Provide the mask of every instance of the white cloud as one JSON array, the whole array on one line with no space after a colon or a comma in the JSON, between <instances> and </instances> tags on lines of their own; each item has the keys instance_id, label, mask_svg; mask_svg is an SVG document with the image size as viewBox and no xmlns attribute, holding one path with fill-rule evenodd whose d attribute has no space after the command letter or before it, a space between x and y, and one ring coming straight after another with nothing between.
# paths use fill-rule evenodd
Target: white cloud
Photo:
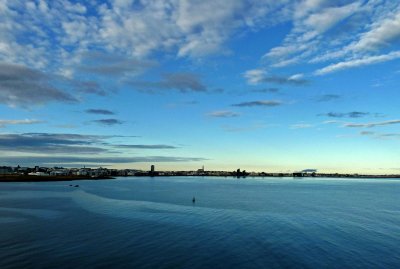
<instances>
[{"instance_id":1,"label":"white cloud","mask_svg":"<svg viewBox=\"0 0 400 269\"><path fill-rule=\"evenodd\" d=\"M258 84L263 81L267 73L265 70L261 69L254 69L250 70L247 70L243 75L246 79L249 84L253 84L254 85Z\"/></svg>"},{"instance_id":2,"label":"white cloud","mask_svg":"<svg viewBox=\"0 0 400 269\"><path fill-rule=\"evenodd\" d=\"M83 60L81 55L93 49L125 56L129 58L148 58L159 52L166 53L170 56L195 58L217 53L229 53L228 41L234 36L280 23L290 21L293 26L281 44L267 51L263 59L271 66L277 68L297 64L335 60L343 62L347 59L359 59L379 54L390 53L390 51L380 52L381 48L390 49L392 44L400 38L400 8L395 1L339 1L317 0L292 1L254 0L222 1L206 0L200 1L178 0L154 1L110 0L98 5L95 1L78 1L66 0L50 1L39 0L35 1L1 1L0 6L0 61L24 65L43 70L49 69L53 72L70 77L74 76L73 68ZM250 83L257 84L261 75L248 73Z\"/></svg>"},{"instance_id":3,"label":"white cloud","mask_svg":"<svg viewBox=\"0 0 400 269\"><path fill-rule=\"evenodd\" d=\"M22 64L41 69L52 68L60 74L73 75L71 68L82 60L80 55L93 48L136 58L143 58L158 52L165 52L180 57L202 57L214 53L226 51L225 44L234 34L258 28L281 21L284 6L289 0L279 2L268 0L215 1L211 0L197 1L179 0L153 1L111 0L102 4L97 4L93 1L79 2L69 0L47 1L2 1L0 7L0 60L10 63Z\"/></svg>"},{"instance_id":4,"label":"white cloud","mask_svg":"<svg viewBox=\"0 0 400 269\"><path fill-rule=\"evenodd\" d=\"M295 11L293 15L293 22L294 26L290 33L286 37L282 45L273 48L262 57L267 58L272 61L274 67L282 67L291 64L298 63L301 59L306 58L315 50L318 48L321 41L319 40L323 34L343 20L353 14L358 10L361 3L357 2L342 6L336 7L326 7L326 1L311 0L302 2L295 7Z\"/></svg>"},{"instance_id":5,"label":"white cloud","mask_svg":"<svg viewBox=\"0 0 400 269\"><path fill-rule=\"evenodd\" d=\"M294 124L290 126L290 129L305 129L314 127L315 126L311 124L301 123L297 123L299 124Z\"/></svg>"},{"instance_id":6,"label":"white cloud","mask_svg":"<svg viewBox=\"0 0 400 269\"><path fill-rule=\"evenodd\" d=\"M334 124L343 123L341 121L333 120L325 120L327 121L323 121L322 124Z\"/></svg>"},{"instance_id":7,"label":"white cloud","mask_svg":"<svg viewBox=\"0 0 400 269\"><path fill-rule=\"evenodd\" d=\"M44 121L33 119L14 120L1 120L0 118L0 128L2 128L8 125L27 125L34 124L43 123Z\"/></svg>"},{"instance_id":8,"label":"white cloud","mask_svg":"<svg viewBox=\"0 0 400 269\"><path fill-rule=\"evenodd\" d=\"M228 111L224 110L225 111L215 111L208 113L207 112L207 116L211 117L222 118L228 118L237 117L241 114L232 111Z\"/></svg>"},{"instance_id":9,"label":"white cloud","mask_svg":"<svg viewBox=\"0 0 400 269\"><path fill-rule=\"evenodd\" d=\"M384 62L400 58L400 51L393 51L392 53L381 55L364 57L364 58L345 61L330 65L323 68L315 71L316 76L317 75L323 75L337 71L350 68L357 67L374 64L377 63Z\"/></svg>"},{"instance_id":10,"label":"white cloud","mask_svg":"<svg viewBox=\"0 0 400 269\"><path fill-rule=\"evenodd\" d=\"M285 67L289 65L330 62L327 67L316 71L315 74L321 75L345 68L351 68L381 62L392 59L397 58L397 51L390 51L400 39L400 6L392 1L356 1L346 4L330 1L306 0L294 5L292 16L293 27L280 45L272 48L263 56L263 60L273 68Z\"/></svg>"},{"instance_id":11,"label":"white cloud","mask_svg":"<svg viewBox=\"0 0 400 269\"><path fill-rule=\"evenodd\" d=\"M295 74L289 77L288 80L298 80L304 78L304 74L300 73L296 74Z\"/></svg>"},{"instance_id":12,"label":"white cloud","mask_svg":"<svg viewBox=\"0 0 400 269\"><path fill-rule=\"evenodd\" d=\"M370 128L379 126L383 126L396 124L400 124L400 120L389 120L387 121L378 122L362 123L348 123L344 124L344 127L359 128Z\"/></svg>"},{"instance_id":13,"label":"white cloud","mask_svg":"<svg viewBox=\"0 0 400 269\"><path fill-rule=\"evenodd\" d=\"M12 107L19 106L24 108L45 104L49 102L58 102L75 103L79 101L74 96L60 88L54 86L55 77L43 72L38 71L21 65L0 63L0 104L6 104Z\"/></svg>"},{"instance_id":14,"label":"white cloud","mask_svg":"<svg viewBox=\"0 0 400 269\"><path fill-rule=\"evenodd\" d=\"M400 40L400 9L394 14L388 14L389 17L376 22L372 23L370 30L362 34L359 40L355 42L348 47L348 50L359 51L374 51L382 47L390 46L392 41L396 40Z\"/></svg>"},{"instance_id":15,"label":"white cloud","mask_svg":"<svg viewBox=\"0 0 400 269\"><path fill-rule=\"evenodd\" d=\"M360 2L356 2L344 6L336 7L324 8L321 12L312 14L305 19L303 23L316 34L321 34L328 30L336 24L354 13L360 8ZM311 36L313 35L309 34Z\"/></svg>"},{"instance_id":16,"label":"white cloud","mask_svg":"<svg viewBox=\"0 0 400 269\"><path fill-rule=\"evenodd\" d=\"M309 13L315 11L315 10L320 8L327 0L306 0L299 2L295 7L294 15L294 19L298 19L303 17L307 15Z\"/></svg>"}]
</instances>

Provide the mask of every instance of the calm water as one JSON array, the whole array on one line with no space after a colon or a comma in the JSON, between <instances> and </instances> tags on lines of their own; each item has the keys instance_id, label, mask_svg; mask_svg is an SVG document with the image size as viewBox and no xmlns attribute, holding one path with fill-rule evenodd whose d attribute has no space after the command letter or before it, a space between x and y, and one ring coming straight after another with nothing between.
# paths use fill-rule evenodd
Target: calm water
<instances>
[{"instance_id":1,"label":"calm water","mask_svg":"<svg viewBox=\"0 0 400 269\"><path fill-rule=\"evenodd\" d=\"M119 178L115 180L38 183L0 183L0 268L239 268L400 268L400 180L366 179L302 179L280 178L250 179L200 178ZM69 184L80 184L79 188L70 187ZM196 196L196 204L192 204L192 196Z\"/></svg>"}]
</instances>

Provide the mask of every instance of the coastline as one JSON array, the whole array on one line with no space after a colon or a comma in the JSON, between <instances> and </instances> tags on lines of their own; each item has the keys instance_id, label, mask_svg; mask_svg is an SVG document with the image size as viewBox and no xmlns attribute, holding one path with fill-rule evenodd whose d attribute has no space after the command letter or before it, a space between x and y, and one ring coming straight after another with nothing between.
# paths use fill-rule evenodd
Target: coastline
<instances>
[{"instance_id":1,"label":"coastline","mask_svg":"<svg viewBox=\"0 0 400 269\"><path fill-rule=\"evenodd\" d=\"M323 174L295 176L292 174L250 174L243 176L238 176L234 174L200 174L170 173L163 173L163 174L122 176L118 177L128 177L132 178L137 177L183 177L181 176L190 177L222 177L226 178L229 177L246 179L258 178L262 179L266 177L279 178L285 177L302 178L316 178L314 179L323 178L350 178L366 179L370 178L381 179L400 179L400 175L365 175L343 174ZM115 179L115 176L99 176L95 177L89 176L79 176L75 175L61 176L51 176L13 175L0 175L0 182L48 182L67 181L86 180L102 180Z\"/></svg>"},{"instance_id":2,"label":"coastline","mask_svg":"<svg viewBox=\"0 0 400 269\"><path fill-rule=\"evenodd\" d=\"M65 181L86 180L99 180L114 179L114 177L108 176L95 177L87 176L40 176L20 175L0 175L0 182L44 182Z\"/></svg>"}]
</instances>

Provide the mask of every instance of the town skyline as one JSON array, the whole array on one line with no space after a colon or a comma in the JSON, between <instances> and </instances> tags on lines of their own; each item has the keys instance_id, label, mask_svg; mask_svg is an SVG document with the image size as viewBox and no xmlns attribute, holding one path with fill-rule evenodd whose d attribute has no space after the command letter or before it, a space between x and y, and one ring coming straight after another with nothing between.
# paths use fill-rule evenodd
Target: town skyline
<instances>
[{"instance_id":1,"label":"town skyline","mask_svg":"<svg viewBox=\"0 0 400 269\"><path fill-rule=\"evenodd\" d=\"M35 167L7 166L0 166L0 182L29 182L52 181L84 180L87 179L114 179L118 177L202 177L247 178L264 178L269 179L273 177L278 178L300 178L304 177L313 178L358 178L389 179L393 178L398 179L400 174L377 174L343 173L332 173L320 172L316 169L304 169L300 171L282 172L260 171L249 171L238 169L232 171L222 170L208 170L203 167L195 170L160 170L155 168L155 165L151 165L148 169L137 169L129 168L119 169L103 167L63 167L57 166L51 167L33 166Z\"/></svg>"},{"instance_id":2,"label":"town skyline","mask_svg":"<svg viewBox=\"0 0 400 269\"><path fill-rule=\"evenodd\" d=\"M312 169L330 173L396 174L400 172L400 117L398 108L400 77L400 5L394 1L377 0L341 1L308 0L296 1L186 1L182 0L152 1L117 0L84 2L69 0L49 1L1 1L0 10L0 165L12 166L102 166L112 169L132 168L146 170L152 163L161 170L195 170L204 165L207 169L231 171L241 168L250 171L290 172Z\"/></svg>"}]
</instances>

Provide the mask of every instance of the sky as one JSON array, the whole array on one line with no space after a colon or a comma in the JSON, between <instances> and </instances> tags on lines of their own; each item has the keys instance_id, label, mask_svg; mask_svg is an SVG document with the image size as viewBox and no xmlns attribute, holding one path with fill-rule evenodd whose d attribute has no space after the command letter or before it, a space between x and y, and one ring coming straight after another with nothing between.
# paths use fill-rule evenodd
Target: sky
<instances>
[{"instance_id":1,"label":"sky","mask_svg":"<svg viewBox=\"0 0 400 269\"><path fill-rule=\"evenodd\" d=\"M0 165L126 168L148 170L153 163L157 170L194 170L204 166L206 170L237 170L276 172L290 172L313 169L326 173L400 174L400 2L388 0L331 1L325 0L238 0L234 1L204 0L92 0L84 1L62 0L0 0Z\"/></svg>"}]
</instances>

